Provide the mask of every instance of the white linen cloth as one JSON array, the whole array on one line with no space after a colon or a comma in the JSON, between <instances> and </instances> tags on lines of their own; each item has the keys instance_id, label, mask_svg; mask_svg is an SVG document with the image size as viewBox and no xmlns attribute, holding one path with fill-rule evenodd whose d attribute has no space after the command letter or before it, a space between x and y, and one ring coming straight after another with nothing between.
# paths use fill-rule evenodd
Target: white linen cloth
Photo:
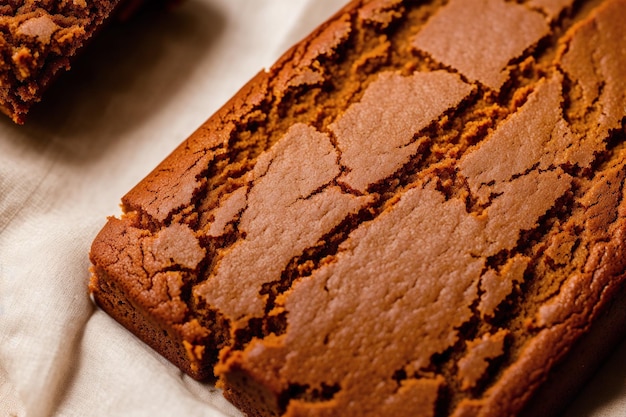
<instances>
[{"instance_id":1,"label":"white linen cloth","mask_svg":"<svg viewBox=\"0 0 626 417\"><path fill-rule=\"evenodd\" d=\"M13 125L9 118L0 117L0 417L89 416L241 416L214 387L191 380L93 305L87 293L90 244L108 215L118 215L120 198L258 71L271 65L281 53L341 7L346 0L188 0L171 14L142 15L132 23L112 26L91 44L69 74L59 79L24 127ZM618 417L626 414L626 344L622 345L566 415L571 416Z\"/></svg>"}]
</instances>

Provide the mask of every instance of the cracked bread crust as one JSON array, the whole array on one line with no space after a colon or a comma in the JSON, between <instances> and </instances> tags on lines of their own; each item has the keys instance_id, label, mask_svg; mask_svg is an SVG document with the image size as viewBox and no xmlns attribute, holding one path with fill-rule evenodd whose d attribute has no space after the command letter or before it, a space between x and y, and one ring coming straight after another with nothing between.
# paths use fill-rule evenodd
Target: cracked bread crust
<instances>
[{"instance_id":1,"label":"cracked bread crust","mask_svg":"<svg viewBox=\"0 0 626 417\"><path fill-rule=\"evenodd\" d=\"M408 415L457 417L519 415L535 392L549 390L551 371L581 360L575 348L600 330L617 334L602 317L622 311L626 263L626 59L623 47L626 0L508 2L504 0L430 1L373 0L352 2L287 53L270 70L262 72L123 198L124 216L110 219L93 243L91 292L102 308L196 379L216 378L228 398L249 416L353 416ZM520 37L508 29L513 23L525 27ZM462 18L468 7L476 19Z\"/></svg>"},{"instance_id":2,"label":"cracked bread crust","mask_svg":"<svg viewBox=\"0 0 626 417\"><path fill-rule=\"evenodd\" d=\"M14 122L22 124L32 105L41 100L41 96L50 83L61 71L69 69L71 60L82 46L89 40L121 1L117 0L65 0L59 1L17 0L3 3L0 7L0 111L12 118Z\"/></svg>"}]
</instances>

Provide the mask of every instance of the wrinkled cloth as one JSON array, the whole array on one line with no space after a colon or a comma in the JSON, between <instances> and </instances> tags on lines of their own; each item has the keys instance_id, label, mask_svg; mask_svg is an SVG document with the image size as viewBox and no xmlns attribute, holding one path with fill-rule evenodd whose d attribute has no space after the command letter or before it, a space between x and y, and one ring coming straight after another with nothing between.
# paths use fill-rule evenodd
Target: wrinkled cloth
<instances>
[{"instance_id":1,"label":"wrinkled cloth","mask_svg":"<svg viewBox=\"0 0 626 417\"><path fill-rule=\"evenodd\" d=\"M119 215L119 199L194 130L233 95L256 72L271 65L281 53L341 7L346 0L189 0L170 13L150 12L125 23L108 26L75 63L71 72L57 81L23 127L14 125L7 117L0 118L0 417L89 416L242 416L213 386L190 379L96 307L88 295L89 246L109 215ZM616 417L626 415L626 344L622 345L568 410L567 416Z\"/></svg>"}]
</instances>

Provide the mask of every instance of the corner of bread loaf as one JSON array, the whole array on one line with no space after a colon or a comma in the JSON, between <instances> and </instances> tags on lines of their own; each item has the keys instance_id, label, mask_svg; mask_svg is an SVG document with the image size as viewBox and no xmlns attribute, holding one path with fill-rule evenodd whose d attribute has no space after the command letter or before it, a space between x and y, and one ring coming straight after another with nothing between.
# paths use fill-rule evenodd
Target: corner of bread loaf
<instances>
[{"instance_id":1,"label":"corner of bread loaf","mask_svg":"<svg viewBox=\"0 0 626 417\"><path fill-rule=\"evenodd\" d=\"M199 325L194 321L182 324L173 322L155 314L154 308L150 308L138 294L137 281L127 265L121 268L116 266L119 259L133 256L132 249L141 252L141 243L137 238L131 245L125 245L124 237L131 233L131 221L127 218L118 219L112 217L98 234L92 245L90 256L92 262L89 292L98 306L113 318L156 351L193 378L197 380L213 380L214 355L209 354L201 336L206 333L198 330Z\"/></svg>"},{"instance_id":2,"label":"corner of bread loaf","mask_svg":"<svg viewBox=\"0 0 626 417\"><path fill-rule=\"evenodd\" d=\"M220 363L216 366L215 370L216 374L219 378L217 386L223 390L224 397L238 408L248 417L277 417L283 414L281 402L281 394L265 385L262 381L258 381L243 365L243 352L227 349L227 353L222 352Z\"/></svg>"}]
</instances>

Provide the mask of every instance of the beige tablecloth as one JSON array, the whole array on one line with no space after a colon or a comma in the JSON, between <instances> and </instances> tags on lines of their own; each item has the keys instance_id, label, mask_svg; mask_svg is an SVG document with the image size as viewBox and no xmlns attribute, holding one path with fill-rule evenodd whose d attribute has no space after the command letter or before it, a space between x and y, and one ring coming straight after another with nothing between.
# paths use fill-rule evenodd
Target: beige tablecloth
<instances>
[{"instance_id":1,"label":"beige tablecloth","mask_svg":"<svg viewBox=\"0 0 626 417\"><path fill-rule=\"evenodd\" d=\"M93 305L88 296L88 250L94 236L103 225L107 215L119 214L119 199L261 68L271 65L285 49L338 9L345 0L189 0L171 14L144 15L131 24L112 26L90 46L68 76L61 78L24 126L14 126L8 118L0 118L0 416L240 416L213 387L195 382L181 373ZM566 415L571 416L626 416L626 345L622 346Z\"/></svg>"}]
</instances>

